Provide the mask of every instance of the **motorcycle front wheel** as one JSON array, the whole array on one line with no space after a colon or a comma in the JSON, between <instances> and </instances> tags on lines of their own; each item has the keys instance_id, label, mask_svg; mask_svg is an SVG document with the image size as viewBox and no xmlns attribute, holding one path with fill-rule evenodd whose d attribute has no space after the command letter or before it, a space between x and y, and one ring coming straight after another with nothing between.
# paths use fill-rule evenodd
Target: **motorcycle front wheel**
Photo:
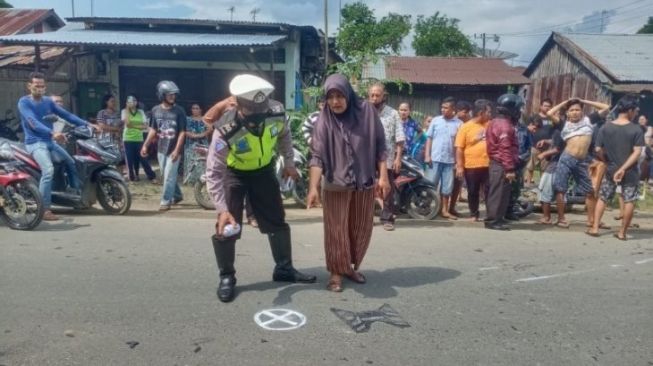
<instances>
[{"instance_id":1,"label":"motorcycle front wheel","mask_svg":"<svg viewBox=\"0 0 653 366\"><path fill-rule=\"evenodd\" d=\"M20 230L31 230L38 226L42 221L45 210L41 196L37 185L30 181L18 181L12 183L5 187L9 199L0 198L4 201L2 206L0 206L0 217L11 229Z\"/></svg>"},{"instance_id":2,"label":"motorcycle front wheel","mask_svg":"<svg viewBox=\"0 0 653 366\"><path fill-rule=\"evenodd\" d=\"M131 195L127 186L124 182L112 177L100 177L97 182L97 193L98 201L103 209L107 212L113 215L123 215L129 211L131 204Z\"/></svg>"},{"instance_id":3,"label":"motorcycle front wheel","mask_svg":"<svg viewBox=\"0 0 653 366\"><path fill-rule=\"evenodd\" d=\"M426 187L417 187L409 194L406 205L406 210L411 218L423 220L430 220L436 217L440 211L441 207L441 202L440 197L434 189Z\"/></svg>"}]
</instances>

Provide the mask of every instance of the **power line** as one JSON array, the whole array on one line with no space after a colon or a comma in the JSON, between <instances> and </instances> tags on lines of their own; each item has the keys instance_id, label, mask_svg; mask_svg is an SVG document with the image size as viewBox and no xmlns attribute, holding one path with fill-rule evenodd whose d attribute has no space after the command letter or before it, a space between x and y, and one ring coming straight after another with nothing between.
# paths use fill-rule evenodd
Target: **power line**
<instances>
[{"instance_id":1,"label":"power line","mask_svg":"<svg viewBox=\"0 0 653 366\"><path fill-rule=\"evenodd\" d=\"M575 25L584 23L581 21L575 20L562 23L555 25L536 28L527 30L498 34L500 36L509 36L525 34L531 34L538 33L542 31L549 31L558 28ZM624 8L648 0L637 0L630 3L611 9L605 10L605 12L610 12L622 9ZM624 12L632 11L640 8L630 9ZM644 7L652 5L650 4L646 4Z\"/></svg>"}]
</instances>

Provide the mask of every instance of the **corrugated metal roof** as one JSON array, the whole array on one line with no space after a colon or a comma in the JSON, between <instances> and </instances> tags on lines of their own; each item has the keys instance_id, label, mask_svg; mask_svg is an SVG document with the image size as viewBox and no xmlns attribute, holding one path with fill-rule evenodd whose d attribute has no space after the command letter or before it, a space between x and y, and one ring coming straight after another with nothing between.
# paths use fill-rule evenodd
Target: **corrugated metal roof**
<instances>
[{"instance_id":1,"label":"corrugated metal roof","mask_svg":"<svg viewBox=\"0 0 653 366\"><path fill-rule=\"evenodd\" d=\"M64 24L63 20L57 16L53 9L22 9L6 8L4 9L0 9L0 35L11 35L24 33L40 22L52 17L48 20L53 23L53 28L61 28Z\"/></svg>"},{"instance_id":2,"label":"corrugated metal roof","mask_svg":"<svg viewBox=\"0 0 653 366\"><path fill-rule=\"evenodd\" d=\"M223 20L201 19L167 18L146 18L124 17L76 17L72 18L66 18L67 21L72 22L103 24L123 25L130 24L135 25L143 24L166 25L175 25L180 26L189 25L212 26L212 27L224 25L248 26L257 27L292 27L294 26L286 23L268 22L234 21Z\"/></svg>"},{"instance_id":3,"label":"corrugated metal roof","mask_svg":"<svg viewBox=\"0 0 653 366\"><path fill-rule=\"evenodd\" d=\"M653 81L653 35L639 34L635 35L629 34L564 34L560 36L567 38L588 55L598 66L621 82Z\"/></svg>"},{"instance_id":4,"label":"corrugated metal roof","mask_svg":"<svg viewBox=\"0 0 653 366\"><path fill-rule=\"evenodd\" d=\"M391 56L386 58L385 79L399 79L407 82L419 84L454 85L516 85L529 84L530 80L522 75L520 70L510 66L500 59L487 58L463 57L454 58L446 57L403 57Z\"/></svg>"},{"instance_id":5,"label":"corrugated metal roof","mask_svg":"<svg viewBox=\"0 0 653 366\"><path fill-rule=\"evenodd\" d=\"M11 65L30 65L34 64L35 52L34 47L28 46L8 46L6 47L0 47L0 67ZM47 62L56 58L63 54L66 50L66 48L56 47L42 47L40 55L42 61Z\"/></svg>"},{"instance_id":6,"label":"corrugated metal roof","mask_svg":"<svg viewBox=\"0 0 653 366\"><path fill-rule=\"evenodd\" d=\"M185 33L159 32L149 31L110 31L81 29L68 26L58 32L54 32L0 37L0 43L13 44L35 44L65 46L81 45L104 46L130 46L159 47L163 46L170 47L199 47L222 46L247 46L270 45L287 37L282 35L255 35L233 34Z\"/></svg>"}]
</instances>

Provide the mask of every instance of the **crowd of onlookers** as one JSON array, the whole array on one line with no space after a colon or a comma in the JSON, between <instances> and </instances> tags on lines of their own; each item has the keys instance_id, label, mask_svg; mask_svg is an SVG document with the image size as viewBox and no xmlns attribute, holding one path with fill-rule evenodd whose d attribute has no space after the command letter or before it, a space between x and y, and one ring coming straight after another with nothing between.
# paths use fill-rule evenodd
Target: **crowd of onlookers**
<instances>
[{"instance_id":1,"label":"crowd of onlookers","mask_svg":"<svg viewBox=\"0 0 653 366\"><path fill-rule=\"evenodd\" d=\"M639 96L627 95L613 107L604 103L574 98L562 101L556 105L549 99L543 99L537 112L530 117L520 112L524 104L517 106L519 114L501 107L502 101L478 100L471 102L448 97L442 100L438 117L427 116L419 122L412 118L411 103L401 102L396 110L386 103L387 95L383 84L375 83L368 87L368 102L374 106L385 131L388 177L391 187L400 167L402 155L407 155L423 164L426 177L437 185L441 196L441 217L456 220L463 215L456 209L462 188L466 193L470 219L484 222L489 229L508 230L507 222L520 219L515 211L519 208L518 200L524 188L537 190L543 213L538 224L569 228L565 212L568 197L573 195L584 197L587 215L587 235L597 236L599 229L609 227L600 221L606 206L618 192L621 207L618 219L622 220L621 228L614 236L623 240L632 219L634 204L653 176L652 152L653 128L649 125L647 116L639 113ZM391 194L382 204L381 221L385 230L394 230L394 209ZM303 126L305 138L310 141L312 129L320 114L319 110L308 117ZM504 119L510 121L510 129L490 137L491 125L499 126ZM480 204L483 199L488 212L484 221L481 217ZM497 206L502 217L493 217L492 206ZM493 174L502 174L496 185L492 183ZM558 213L555 221L551 211Z\"/></svg>"}]
</instances>

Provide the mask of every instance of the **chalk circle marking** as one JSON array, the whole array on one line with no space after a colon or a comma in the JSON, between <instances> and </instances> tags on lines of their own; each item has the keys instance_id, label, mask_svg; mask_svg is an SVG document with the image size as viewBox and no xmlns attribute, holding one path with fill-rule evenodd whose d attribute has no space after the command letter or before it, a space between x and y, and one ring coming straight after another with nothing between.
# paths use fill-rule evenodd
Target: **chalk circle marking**
<instances>
[{"instance_id":1,"label":"chalk circle marking","mask_svg":"<svg viewBox=\"0 0 653 366\"><path fill-rule=\"evenodd\" d=\"M307 320L305 316L297 311L286 309L276 308L278 309L268 309L257 312L254 316L254 321L263 329L276 331L285 331L297 329L305 325Z\"/></svg>"}]
</instances>

